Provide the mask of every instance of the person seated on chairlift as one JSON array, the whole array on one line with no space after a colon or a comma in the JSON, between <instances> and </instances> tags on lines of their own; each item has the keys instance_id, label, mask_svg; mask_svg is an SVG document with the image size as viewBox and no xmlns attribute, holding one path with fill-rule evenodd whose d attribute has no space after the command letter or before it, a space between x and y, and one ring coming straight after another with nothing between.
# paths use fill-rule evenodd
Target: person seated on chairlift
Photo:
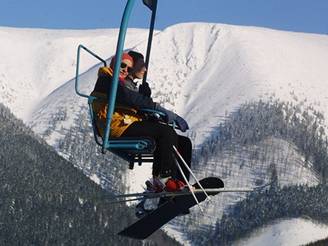
<instances>
[{"instance_id":1,"label":"person seated on chairlift","mask_svg":"<svg viewBox=\"0 0 328 246\"><path fill-rule=\"evenodd\" d=\"M178 135L170 124L176 124L181 131L185 132L189 127L186 121L181 117L173 112L166 109L153 101L148 83L144 83L138 88L135 79L142 79L146 71L143 55L131 50L129 53L123 53L120 68L119 82L117 91L115 109L112 117L110 135L111 138L125 137L148 137L154 139L156 143L156 148L153 154L154 158L152 172L153 178L147 182L147 189L151 191L160 192L164 190L169 191L177 191L182 189L186 186L184 180L176 165L176 159L173 152L173 145L176 146L179 152L182 156L189 167L191 164L191 157L192 145L190 139L184 136ZM93 109L96 115L96 125L101 136L103 136L105 128L107 112L107 92L112 80L115 57L113 57L109 68L105 67L100 68L98 72L98 78L94 89L91 95L106 99L104 100L96 100L93 104ZM151 120L145 117L144 113L140 113L138 109L150 109L159 111L166 114L165 124L159 121ZM189 179L189 173L184 166L181 159L177 159L187 179Z\"/></svg>"}]
</instances>

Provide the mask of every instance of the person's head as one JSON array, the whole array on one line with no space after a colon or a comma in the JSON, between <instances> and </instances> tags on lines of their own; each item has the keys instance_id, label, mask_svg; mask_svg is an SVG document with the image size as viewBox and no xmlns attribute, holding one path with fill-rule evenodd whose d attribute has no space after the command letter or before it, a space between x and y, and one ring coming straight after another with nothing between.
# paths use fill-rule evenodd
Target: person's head
<instances>
[{"instance_id":1,"label":"person's head","mask_svg":"<svg viewBox=\"0 0 328 246\"><path fill-rule=\"evenodd\" d=\"M144 56L140 53L135 51L129 51L128 53L133 59L134 65L129 74L133 79L135 78L139 79L143 79L145 72L147 71L144 60Z\"/></svg>"},{"instance_id":2,"label":"person's head","mask_svg":"<svg viewBox=\"0 0 328 246\"><path fill-rule=\"evenodd\" d=\"M122 56L122 58L120 66L120 71L119 78L120 80L124 80L127 76L132 68L134 64L133 59L128 53L123 53ZM113 57L111 61L110 66L113 70L114 69L115 59L117 58Z\"/></svg>"}]
</instances>

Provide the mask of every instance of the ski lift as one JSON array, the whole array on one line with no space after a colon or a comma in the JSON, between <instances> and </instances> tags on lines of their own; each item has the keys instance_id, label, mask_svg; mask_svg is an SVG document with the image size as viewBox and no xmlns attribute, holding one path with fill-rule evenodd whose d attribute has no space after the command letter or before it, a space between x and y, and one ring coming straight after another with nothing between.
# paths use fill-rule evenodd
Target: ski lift
<instances>
[{"instance_id":1,"label":"ski lift","mask_svg":"<svg viewBox=\"0 0 328 246\"><path fill-rule=\"evenodd\" d=\"M110 203L124 203L130 201L144 201L145 199L164 198L169 199L156 210L120 232L119 235L135 238L142 239L147 237L163 225L175 217L181 212L181 208L190 208L197 204L203 213L203 210L199 203L206 199L211 200L209 195L213 195L223 192L252 192L258 189L262 189L270 185L271 183L258 187L253 187L244 189L236 188L224 189L224 182L218 178L210 177L201 180L197 179L195 175L184 160L175 146L173 144L172 149L176 155L182 162L184 166L197 182L192 186L188 181L180 165L176 163L179 170L188 186L188 190L184 192L138 193L130 194L116 195ZM110 134L110 127L116 99L120 66L128 21L134 4L136 0L127 0L121 23L115 56L116 56L112 81L107 100L108 106L105 133L101 138L96 125L96 117L93 113L92 105L96 97L84 94L79 90L79 67L81 50L83 50L97 59L107 67L106 61L84 46L79 44L77 54L77 61L75 83L75 90L78 95L88 99L89 109L96 143L102 147L102 152L105 153L107 149L130 163L129 168L133 169L134 163L153 162L153 155L156 145L153 139L143 137L137 138L128 138L124 137L116 138L109 138ZM144 5L148 7L152 12L150 24L145 65L147 70L144 76L142 84L146 81L151 49L155 19L156 18L157 0L143 0ZM149 114L154 114L160 117L165 117L164 113L153 110L145 109L144 111ZM151 223L152 227L148 226Z\"/></svg>"},{"instance_id":2,"label":"ski lift","mask_svg":"<svg viewBox=\"0 0 328 246\"><path fill-rule=\"evenodd\" d=\"M102 153L105 153L107 149L130 163L128 168L133 169L135 161L140 165L144 162L153 162L153 152L156 146L153 139L141 137L139 138L129 138L125 137L115 138L109 138L110 134L110 127L115 104L118 85L118 80L120 68L120 63L123 52L125 38L127 30L127 27L130 16L135 0L128 0L122 17L115 56L117 57L114 67L113 76L108 98L108 107L105 132L103 138L101 138L95 123L96 121L96 115L93 115L92 104L96 97L84 94L79 89L79 77L80 55L82 49L97 59L105 66L107 66L106 61L96 54L81 44L78 46L75 82L75 91L80 96L88 99L89 111L91 118L94 135L96 143L102 147ZM154 26L155 22L157 6L157 0L143 0L144 5L152 12L151 16L147 48L145 65L148 70ZM149 114L156 114L161 116L165 116L162 112L158 112L154 110L144 109L145 112ZM146 72L142 83L145 83L147 76L147 72Z\"/></svg>"}]
</instances>

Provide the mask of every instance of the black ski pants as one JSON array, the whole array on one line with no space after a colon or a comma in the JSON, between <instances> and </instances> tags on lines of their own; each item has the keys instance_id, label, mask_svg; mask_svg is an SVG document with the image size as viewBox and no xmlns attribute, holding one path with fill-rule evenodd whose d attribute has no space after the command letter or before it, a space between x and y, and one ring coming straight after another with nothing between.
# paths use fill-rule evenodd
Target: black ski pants
<instances>
[{"instance_id":1,"label":"black ski pants","mask_svg":"<svg viewBox=\"0 0 328 246\"><path fill-rule=\"evenodd\" d=\"M183 180L183 178L176 165L176 161L177 159L182 169L188 180L189 180L189 172L185 166L180 159L175 157L175 154L172 146L175 145L189 167L191 166L192 144L188 137L178 135L173 128L167 125L154 121L146 121L141 121L135 122L129 126L125 132L123 133L122 137L149 137L155 140L156 144L156 148L154 152L154 156L153 169L152 174L155 176L166 177L171 176L178 179Z\"/></svg>"}]
</instances>

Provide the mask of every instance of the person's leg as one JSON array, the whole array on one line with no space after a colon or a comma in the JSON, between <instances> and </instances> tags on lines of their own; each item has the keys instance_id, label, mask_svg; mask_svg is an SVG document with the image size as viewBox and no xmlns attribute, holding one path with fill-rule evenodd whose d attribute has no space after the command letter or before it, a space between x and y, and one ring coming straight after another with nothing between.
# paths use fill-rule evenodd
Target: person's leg
<instances>
[{"instance_id":1,"label":"person's leg","mask_svg":"<svg viewBox=\"0 0 328 246\"><path fill-rule=\"evenodd\" d=\"M179 152L185 161L188 166L191 167L192 149L192 145L191 140L187 137L178 135L178 146L176 146ZM190 173L185 166L182 161L178 156L177 158L178 162L183 171L183 172L188 180L189 180ZM184 180L182 175L179 170L176 178L180 180Z\"/></svg>"},{"instance_id":2,"label":"person's leg","mask_svg":"<svg viewBox=\"0 0 328 246\"><path fill-rule=\"evenodd\" d=\"M176 133L172 127L157 122L149 121L138 121L140 122L135 122L123 133L122 137L149 137L154 139L156 143L156 148L154 153L153 176L159 176L163 178L171 176L176 176L177 168L175 164L175 158L172 151L172 145L178 145L178 138Z\"/></svg>"}]
</instances>

